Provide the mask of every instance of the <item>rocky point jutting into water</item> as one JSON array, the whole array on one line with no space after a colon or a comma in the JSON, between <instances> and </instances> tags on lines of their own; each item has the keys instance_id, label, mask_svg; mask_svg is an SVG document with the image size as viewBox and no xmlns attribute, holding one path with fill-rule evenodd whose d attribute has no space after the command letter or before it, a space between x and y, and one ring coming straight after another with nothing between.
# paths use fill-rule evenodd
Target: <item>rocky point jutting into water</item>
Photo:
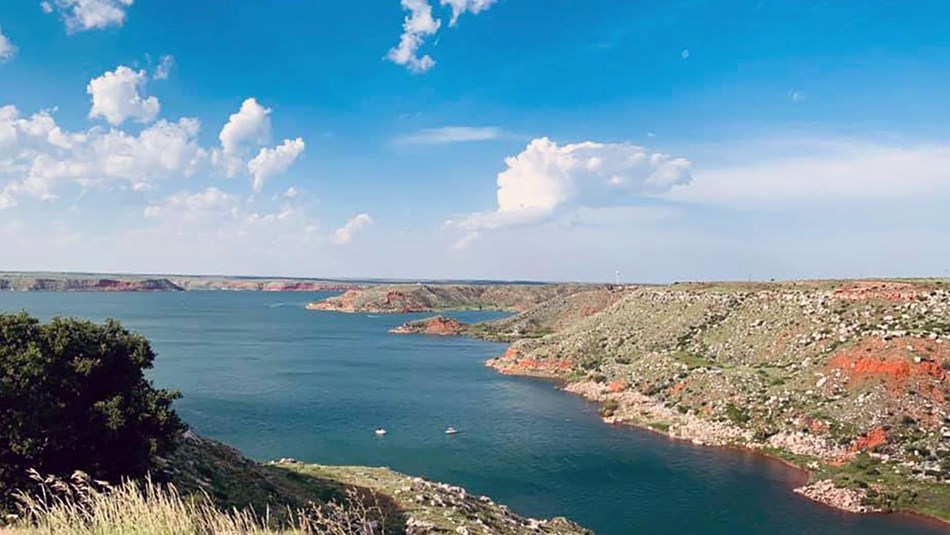
<instances>
[{"instance_id":1,"label":"rocky point jutting into water","mask_svg":"<svg viewBox=\"0 0 950 535\"><path fill-rule=\"evenodd\" d=\"M810 471L810 483L796 491L814 500L853 512L910 510L950 521L950 284L941 280L896 281L846 281L743 284L677 284L666 287L557 286L532 290L534 304L511 318L463 326L442 317L412 322L394 330L401 333L451 332L512 343L505 354L487 363L502 373L562 379L566 390L599 403L605 422L640 426L697 444L754 449ZM389 303L406 293L406 287L350 291L340 299L311 308L384 311L402 311ZM427 286L426 294L441 295L438 310L452 309L452 295L469 295L457 286L449 294ZM500 287L478 301L483 306L511 310L510 301L491 303L489 297L508 294ZM459 299L457 308L469 308L471 299Z\"/></svg>"},{"instance_id":2,"label":"rocky point jutting into water","mask_svg":"<svg viewBox=\"0 0 950 535\"><path fill-rule=\"evenodd\" d=\"M446 310L502 310L516 312L526 311L551 299L572 294L585 289L598 288L602 286L572 284L554 285L535 284L515 285L489 284L476 285L446 284L413 284L409 285L379 285L353 289L339 296L309 304L308 309L339 312L388 313L435 312Z\"/></svg>"},{"instance_id":3,"label":"rocky point jutting into water","mask_svg":"<svg viewBox=\"0 0 950 535\"><path fill-rule=\"evenodd\" d=\"M540 519L522 517L486 496L472 494L459 487L401 474L385 468L305 464L288 458L261 464L246 458L234 449L188 431L172 455L159 461L161 478L190 494L208 494L219 506L243 508L251 505L257 511L278 511L309 506L313 503L346 499L351 490L387 514L386 533L414 535L457 534L480 535L593 535L590 531L564 518ZM366 533L382 533L379 529Z\"/></svg>"},{"instance_id":4,"label":"rocky point jutting into water","mask_svg":"<svg viewBox=\"0 0 950 535\"><path fill-rule=\"evenodd\" d=\"M440 315L434 317L408 322L389 331L394 334L424 334L444 336L457 335L462 334L466 326L457 320Z\"/></svg>"}]
</instances>

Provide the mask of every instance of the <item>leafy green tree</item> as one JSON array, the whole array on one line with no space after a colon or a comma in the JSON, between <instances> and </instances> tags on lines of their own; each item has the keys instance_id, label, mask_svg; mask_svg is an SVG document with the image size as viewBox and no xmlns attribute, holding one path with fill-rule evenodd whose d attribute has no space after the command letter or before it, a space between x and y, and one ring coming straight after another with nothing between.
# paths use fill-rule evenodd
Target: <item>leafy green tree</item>
<instances>
[{"instance_id":1,"label":"leafy green tree","mask_svg":"<svg viewBox=\"0 0 950 535\"><path fill-rule=\"evenodd\" d=\"M149 470L152 459L171 450L184 426L170 406L179 393L154 388L142 372L152 367L155 354L146 339L123 328L118 322L110 320L101 325L82 320L57 318L45 324L24 313L14 315L0 314L0 508L12 490L27 486L26 471L32 467L43 474L67 476L76 470L85 471L93 477L110 481L142 476Z\"/></svg>"}]
</instances>

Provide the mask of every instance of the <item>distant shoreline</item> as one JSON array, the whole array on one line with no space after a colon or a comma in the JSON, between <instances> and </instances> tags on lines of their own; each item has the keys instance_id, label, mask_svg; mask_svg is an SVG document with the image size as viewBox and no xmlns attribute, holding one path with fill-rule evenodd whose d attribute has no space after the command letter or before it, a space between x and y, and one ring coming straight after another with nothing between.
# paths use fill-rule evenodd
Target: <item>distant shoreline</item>
<instances>
[{"instance_id":1,"label":"distant shoreline","mask_svg":"<svg viewBox=\"0 0 950 535\"><path fill-rule=\"evenodd\" d=\"M49 292L167 292L190 291L261 291L284 292L344 291L361 287L355 284L329 280L313 279L198 277L171 276L167 277L135 276L23 273L0 273L0 291Z\"/></svg>"}]
</instances>

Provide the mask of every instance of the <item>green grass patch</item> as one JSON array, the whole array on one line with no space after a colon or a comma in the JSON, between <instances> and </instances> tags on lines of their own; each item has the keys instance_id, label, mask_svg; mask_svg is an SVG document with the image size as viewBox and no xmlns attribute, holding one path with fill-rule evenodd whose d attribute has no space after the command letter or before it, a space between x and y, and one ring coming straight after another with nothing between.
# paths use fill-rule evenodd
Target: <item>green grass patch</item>
<instances>
[{"instance_id":1,"label":"green grass patch","mask_svg":"<svg viewBox=\"0 0 950 535\"><path fill-rule=\"evenodd\" d=\"M729 402L726 406L726 416L733 422L737 424L746 424L751 418L751 417L747 409L742 409Z\"/></svg>"},{"instance_id":2,"label":"green grass patch","mask_svg":"<svg viewBox=\"0 0 950 535\"><path fill-rule=\"evenodd\" d=\"M817 458L813 456L793 453L783 449L774 447L765 447L760 450L763 454L785 461L802 468L806 468L807 465L817 460Z\"/></svg>"},{"instance_id":3,"label":"green grass patch","mask_svg":"<svg viewBox=\"0 0 950 535\"><path fill-rule=\"evenodd\" d=\"M666 433L670 430L670 424L661 422L648 423L648 427L655 430Z\"/></svg>"},{"instance_id":4,"label":"green grass patch","mask_svg":"<svg viewBox=\"0 0 950 535\"><path fill-rule=\"evenodd\" d=\"M691 369L700 368L717 368L721 367L719 363L713 360L698 354L684 351L675 351L669 355L675 360Z\"/></svg>"}]
</instances>

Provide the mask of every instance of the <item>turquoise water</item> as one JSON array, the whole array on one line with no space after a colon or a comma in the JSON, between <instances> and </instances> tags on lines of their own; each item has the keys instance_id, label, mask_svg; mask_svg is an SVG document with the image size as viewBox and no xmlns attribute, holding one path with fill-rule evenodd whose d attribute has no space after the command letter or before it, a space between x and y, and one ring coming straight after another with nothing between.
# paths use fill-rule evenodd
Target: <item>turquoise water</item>
<instances>
[{"instance_id":1,"label":"turquoise water","mask_svg":"<svg viewBox=\"0 0 950 535\"><path fill-rule=\"evenodd\" d=\"M157 384L183 391L176 409L199 432L234 445L253 458L264 460L286 457L327 464L360 464L390 467L403 472L461 485L505 503L521 514L533 516L565 515L603 534L623 535L636 533L839 534L946 533L940 527L906 516L851 516L815 504L790 492L801 475L781 464L747 453L697 447L647 432L602 425L592 404L556 390L550 382L499 375L482 365L484 360L505 350L503 345L464 339L390 335L385 331L417 315L376 316L309 312L302 307L321 295L215 292L134 294L0 292L0 311L26 310L42 318L64 315L100 320L113 316L151 339L159 356L152 377ZM464 320L498 317L490 313L457 313ZM384 438L375 437L373 430L381 425L390 431ZM458 427L460 435L445 436L446 426Z\"/></svg>"}]
</instances>

